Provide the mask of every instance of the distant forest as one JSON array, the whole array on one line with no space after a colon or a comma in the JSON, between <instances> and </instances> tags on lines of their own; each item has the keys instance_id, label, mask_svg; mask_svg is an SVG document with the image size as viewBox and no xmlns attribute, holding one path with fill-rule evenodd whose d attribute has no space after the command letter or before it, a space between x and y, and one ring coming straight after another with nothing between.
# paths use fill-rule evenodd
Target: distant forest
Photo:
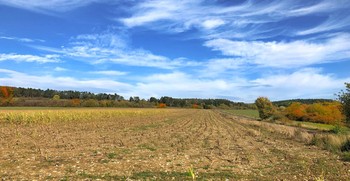
<instances>
[{"instance_id":1,"label":"distant forest","mask_svg":"<svg viewBox=\"0 0 350 181\"><path fill-rule=\"evenodd\" d=\"M289 100L285 100L277 101L272 102L274 105L280 107L278 106L283 106L287 107L288 106L294 102L298 102L304 104L322 103L327 102L334 102L334 100L330 99L293 99Z\"/></svg>"},{"instance_id":2,"label":"distant forest","mask_svg":"<svg viewBox=\"0 0 350 181\"><path fill-rule=\"evenodd\" d=\"M122 96L117 94L113 94L99 93L97 94L85 91L76 91L70 90L62 91L50 89L43 90L41 89L28 88L14 87L0 86L2 90L12 89L7 91L13 94L11 97L13 97L11 101L2 101L2 106L39 106L48 107L52 106L65 107L156 107L160 105L163 107L202 108L207 109L217 108L224 109L256 109L255 104L249 104L241 102L236 102L225 99L209 99L187 98L175 98L167 96L164 96L160 98L151 97L148 99L142 99L137 96L130 97L126 99ZM335 101L330 99L293 99L291 100L285 100L272 102L276 106L288 106L294 102L299 102L305 104L311 104L319 102L330 102ZM6 97L3 92L0 91L0 97Z\"/></svg>"},{"instance_id":3,"label":"distant forest","mask_svg":"<svg viewBox=\"0 0 350 181\"><path fill-rule=\"evenodd\" d=\"M170 96L164 96L160 98L151 97L148 99L142 99L137 96L131 97L127 99L122 96L115 93L116 94L97 93L99 94L83 91L84 92L71 90L63 91L48 89L44 90L40 89L12 87L13 97L13 101L7 105L18 106L64 106L69 107L73 106L92 107L153 107L161 104L167 107L188 107L203 108L207 109L216 108L228 109L232 108L239 109L255 109L254 104L248 104L241 102L235 102L225 99L209 99L187 98L186 99L169 97Z\"/></svg>"}]
</instances>

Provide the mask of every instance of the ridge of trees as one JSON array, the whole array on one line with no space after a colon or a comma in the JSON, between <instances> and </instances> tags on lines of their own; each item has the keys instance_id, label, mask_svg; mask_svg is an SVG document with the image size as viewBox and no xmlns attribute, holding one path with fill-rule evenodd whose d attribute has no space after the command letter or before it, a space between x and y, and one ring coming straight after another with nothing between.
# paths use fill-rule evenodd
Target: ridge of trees
<instances>
[{"instance_id":1,"label":"ridge of trees","mask_svg":"<svg viewBox=\"0 0 350 181\"><path fill-rule=\"evenodd\" d=\"M192 107L208 109L214 108L218 107L224 109L234 108L239 109L255 109L255 104L248 104L241 102L235 102L225 99L210 99L188 98L175 98L167 96L164 96L158 99L154 97L150 97L148 100L142 99L137 96L130 97L129 99L125 99L122 95L114 94L99 93L97 94L85 91L64 90L64 91L49 89L44 90L40 89L16 87L10 87L13 91L13 97L18 99L11 104L17 106L27 105L40 106L48 105L49 106L84 106L88 105L91 107L101 106L104 107L106 106L111 107L117 106L126 107L149 107L154 106L159 104L163 104L168 107ZM6 105L2 104L3 106L7 106L12 105L10 104ZM7 86L0 86L1 87L5 87L10 88Z\"/></svg>"},{"instance_id":2,"label":"ridge of trees","mask_svg":"<svg viewBox=\"0 0 350 181\"><path fill-rule=\"evenodd\" d=\"M292 104L293 103L297 102L299 103L306 104L323 103L328 102L332 102L335 100L329 99L288 99L290 100L285 100L275 101L271 102L274 103L272 104L278 107L282 106L286 107Z\"/></svg>"}]
</instances>

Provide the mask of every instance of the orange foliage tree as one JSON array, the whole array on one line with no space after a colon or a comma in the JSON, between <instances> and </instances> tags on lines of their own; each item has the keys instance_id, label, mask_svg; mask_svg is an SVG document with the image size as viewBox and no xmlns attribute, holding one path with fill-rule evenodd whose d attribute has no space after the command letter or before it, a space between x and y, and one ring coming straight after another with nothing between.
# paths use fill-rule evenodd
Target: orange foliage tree
<instances>
[{"instance_id":1,"label":"orange foliage tree","mask_svg":"<svg viewBox=\"0 0 350 181\"><path fill-rule=\"evenodd\" d=\"M302 104L297 102L292 104L285 109L286 116L291 119L296 120L303 121L307 121L320 123L333 124L339 124L343 122L345 117L344 116L341 111L341 104L338 102L333 101L335 102L319 103L315 103L310 105Z\"/></svg>"},{"instance_id":2,"label":"orange foliage tree","mask_svg":"<svg viewBox=\"0 0 350 181\"><path fill-rule=\"evenodd\" d=\"M14 89L12 87L6 86L0 86L0 94L1 92L0 96L1 104L4 105L9 105L11 103L14 93Z\"/></svg>"},{"instance_id":3,"label":"orange foliage tree","mask_svg":"<svg viewBox=\"0 0 350 181\"><path fill-rule=\"evenodd\" d=\"M317 122L329 124L337 124L341 123L344 119L344 116L341 111L341 104L337 102L333 102L335 103L315 103L311 105L310 104L306 110L307 112L307 119L312 122Z\"/></svg>"},{"instance_id":4,"label":"orange foliage tree","mask_svg":"<svg viewBox=\"0 0 350 181\"><path fill-rule=\"evenodd\" d=\"M77 107L78 105L79 107L81 103L80 99L72 99L71 101L71 105Z\"/></svg>"},{"instance_id":5,"label":"orange foliage tree","mask_svg":"<svg viewBox=\"0 0 350 181\"><path fill-rule=\"evenodd\" d=\"M160 108L166 108L166 104L162 103L159 103L157 107Z\"/></svg>"},{"instance_id":6,"label":"orange foliage tree","mask_svg":"<svg viewBox=\"0 0 350 181\"><path fill-rule=\"evenodd\" d=\"M306 114L306 105L302 104L298 102L295 102L293 103L285 109L286 114L288 118L295 120L300 120L301 122L304 118L305 120Z\"/></svg>"},{"instance_id":7,"label":"orange foliage tree","mask_svg":"<svg viewBox=\"0 0 350 181\"><path fill-rule=\"evenodd\" d=\"M195 104L192 105L192 108L197 109L199 109L199 105L195 103Z\"/></svg>"}]
</instances>

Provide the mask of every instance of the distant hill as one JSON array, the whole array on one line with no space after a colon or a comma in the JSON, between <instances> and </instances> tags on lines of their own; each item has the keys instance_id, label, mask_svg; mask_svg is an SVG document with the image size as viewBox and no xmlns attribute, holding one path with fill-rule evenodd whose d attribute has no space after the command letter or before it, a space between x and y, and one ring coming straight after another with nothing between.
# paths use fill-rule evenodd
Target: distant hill
<instances>
[{"instance_id":1,"label":"distant hill","mask_svg":"<svg viewBox=\"0 0 350 181\"><path fill-rule=\"evenodd\" d=\"M311 104L319 102L332 102L336 100L328 99L291 99L289 100L285 100L275 101L271 102L276 106L288 106L294 102L299 102L305 104Z\"/></svg>"}]
</instances>

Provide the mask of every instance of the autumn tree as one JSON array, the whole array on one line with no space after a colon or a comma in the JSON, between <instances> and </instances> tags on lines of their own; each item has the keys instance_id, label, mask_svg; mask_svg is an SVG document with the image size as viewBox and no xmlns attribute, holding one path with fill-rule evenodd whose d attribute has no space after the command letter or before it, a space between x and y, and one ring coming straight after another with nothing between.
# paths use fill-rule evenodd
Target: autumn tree
<instances>
[{"instance_id":1,"label":"autumn tree","mask_svg":"<svg viewBox=\"0 0 350 181\"><path fill-rule=\"evenodd\" d=\"M291 119L296 120L302 121L306 116L306 109L307 105L302 104L298 102L293 102L292 104L288 106L285 110L286 116Z\"/></svg>"},{"instance_id":2,"label":"autumn tree","mask_svg":"<svg viewBox=\"0 0 350 181\"><path fill-rule=\"evenodd\" d=\"M346 87L346 89L344 92L343 90L339 93L338 98L342 105L342 111L346 118L346 120L349 124L350 122L350 83L345 83Z\"/></svg>"},{"instance_id":3,"label":"autumn tree","mask_svg":"<svg viewBox=\"0 0 350 181\"><path fill-rule=\"evenodd\" d=\"M2 105L9 105L11 102L13 98L14 89L12 87L4 86L0 86L0 100Z\"/></svg>"},{"instance_id":4,"label":"autumn tree","mask_svg":"<svg viewBox=\"0 0 350 181\"><path fill-rule=\"evenodd\" d=\"M259 113L259 117L262 119L266 119L272 116L273 115L275 110L274 107L269 99L265 97L260 97L256 99L255 103L258 109Z\"/></svg>"}]
</instances>

